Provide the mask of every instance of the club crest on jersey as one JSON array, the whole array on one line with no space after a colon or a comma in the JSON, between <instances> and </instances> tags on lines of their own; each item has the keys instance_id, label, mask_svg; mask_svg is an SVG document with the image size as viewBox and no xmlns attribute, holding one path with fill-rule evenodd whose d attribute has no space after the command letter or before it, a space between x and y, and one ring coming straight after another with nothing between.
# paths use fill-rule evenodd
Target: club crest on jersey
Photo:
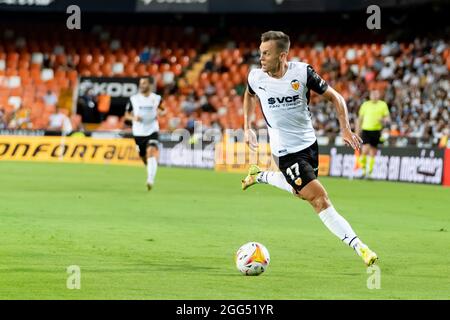
<instances>
[{"instance_id":1,"label":"club crest on jersey","mask_svg":"<svg viewBox=\"0 0 450 320\"><path fill-rule=\"evenodd\" d=\"M295 79L291 81L291 87L295 90L297 91L300 87L300 84L298 80L296 79Z\"/></svg>"}]
</instances>

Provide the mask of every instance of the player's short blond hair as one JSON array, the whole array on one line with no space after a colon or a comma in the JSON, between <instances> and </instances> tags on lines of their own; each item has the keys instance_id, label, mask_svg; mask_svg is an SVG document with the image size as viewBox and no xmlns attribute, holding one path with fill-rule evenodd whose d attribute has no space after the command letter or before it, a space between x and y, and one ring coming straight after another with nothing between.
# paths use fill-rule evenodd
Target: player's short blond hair
<instances>
[{"instance_id":1,"label":"player's short blond hair","mask_svg":"<svg viewBox=\"0 0 450 320\"><path fill-rule=\"evenodd\" d=\"M281 31L271 31L273 30L265 32L261 36L261 42L266 42L272 40L276 42L277 47L280 52L288 52L290 47L290 40L288 35Z\"/></svg>"}]
</instances>

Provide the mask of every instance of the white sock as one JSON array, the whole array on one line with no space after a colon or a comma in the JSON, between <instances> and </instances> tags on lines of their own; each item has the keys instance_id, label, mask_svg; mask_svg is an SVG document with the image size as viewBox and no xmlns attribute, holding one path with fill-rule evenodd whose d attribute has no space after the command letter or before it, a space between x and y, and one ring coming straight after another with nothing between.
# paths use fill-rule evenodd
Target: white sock
<instances>
[{"instance_id":1,"label":"white sock","mask_svg":"<svg viewBox=\"0 0 450 320\"><path fill-rule=\"evenodd\" d=\"M148 183L152 185L154 184L154 182L157 170L157 161L155 157L149 157L151 158L147 158L147 174L148 172L147 183Z\"/></svg>"},{"instance_id":2,"label":"white sock","mask_svg":"<svg viewBox=\"0 0 450 320\"><path fill-rule=\"evenodd\" d=\"M290 193L294 193L293 189L286 180L282 173L280 172L266 171L262 171L264 172L259 173L256 179L258 183L260 183L269 184L278 188L286 191Z\"/></svg>"},{"instance_id":3,"label":"white sock","mask_svg":"<svg viewBox=\"0 0 450 320\"><path fill-rule=\"evenodd\" d=\"M348 222L337 212L333 206L331 206L326 209L320 212L319 216L322 221L330 231L334 234L346 244L353 248L359 255L361 250L357 250L361 247L366 247L360 240L357 236Z\"/></svg>"}]
</instances>

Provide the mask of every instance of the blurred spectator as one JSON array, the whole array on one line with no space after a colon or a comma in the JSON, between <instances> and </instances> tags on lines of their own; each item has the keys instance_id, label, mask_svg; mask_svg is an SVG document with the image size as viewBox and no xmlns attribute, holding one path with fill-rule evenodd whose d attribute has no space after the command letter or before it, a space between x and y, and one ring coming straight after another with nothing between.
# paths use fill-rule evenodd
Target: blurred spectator
<instances>
[{"instance_id":1,"label":"blurred spectator","mask_svg":"<svg viewBox=\"0 0 450 320\"><path fill-rule=\"evenodd\" d=\"M216 87L214 86L210 83L208 83L205 89L205 93L207 96L211 96L215 94L216 94Z\"/></svg>"},{"instance_id":2,"label":"blurred spectator","mask_svg":"<svg viewBox=\"0 0 450 320\"><path fill-rule=\"evenodd\" d=\"M370 67L369 67L365 73L364 75L364 79L366 83L368 83L372 82L375 78L376 77L376 73L374 69Z\"/></svg>"},{"instance_id":3,"label":"blurred spectator","mask_svg":"<svg viewBox=\"0 0 450 320\"><path fill-rule=\"evenodd\" d=\"M189 131L190 134L193 134L194 133L195 125L195 119L192 117L190 117L187 122L186 124L186 128L185 129Z\"/></svg>"},{"instance_id":4,"label":"blurred spectator","mask_svg":"<svg viewBox=\"0 0 450 320\"><path fill-rule=\"evenodd\" d=\"M48 130L61 131L63 135L68 135L71 131L72 133L72 125L70 120L68 116L58 107L56 107L55 113L51 114L49 118L49 121Z\"/></svg>"},{"instance_id":5,"label":"blurred spectator","mask_svg":"<svg viewBox=\"0 0 450 320\"><path fill-rule=\"evenodd\" d=\"M175 76L173 72L170 70L168 70L163 72L162 79L164 86L167 86L172 84L173 83L174 83Z\"/></svg>"},{"instance_id":6,"label":"blurred spectator","mask_svg":"<svg viewBox=\"0 0 450 320\"><path fill-rule=\"evenodd\" d=\"M350 47L347 51L345 56L347 61L351 62L356 59L356 50L354 48Z\"/></svg>"},{"instance_id":7,"label":"blurred spectator","mask_svg":"<svg viewBox=\"0 0 450 320\"><path fill-rule=\"evenodd\" d=\"M165 86L163 89L163 96L171 95L175 95L179 93L178 81L179 81L178 77L174 77L173 81Z\"/></svg>"},{"instance_id":8,"label":"blurred spectator","mask_svg":"<svg viewBox=\"0 0 450 320\"><path fill-rule=\"evenodd\" d=\"M174 116L174 117L169 118L168 123L168 127L169 131L173 131L178 128L181 123L181 119L178 117Z\"/></svg>"},{"instance_id":9,"label":"blurred spectator","mask_svg":"<svg viewBox=\"0 0 450 320\"><path fill-rule=\"evenodd\" d=\"M78 100L77 113L81 115L83 122L92 123L100 123L100 116L99 112L97 108L97 98L94 94L93 88L88 88L83 95L80 96Z\"/></svg>"},{"instance_id":10,"label":"blurred spectator","mask_svg":"<svg viewBox=\"0 0 450 320\"><path fill-rule=\"evenodd\" d=\"M214 59L214 63L213 70L211 71L222 73L228 72L229 70L229 68L223 64L223 61L220 55L216 55Z\"/></svg>"},{"instance_id":11,"label":"blurred spectator","mask_svg":"<svg viewBox=\"0 0 450 320\"><path fill-rule=\"evenodd\" d=\"M393 123L395 124L391 124L389 134L389 136L396 137L400 136L400 134L401 134L397 124Z\"/></svg>"},{"instance_id":12,"label":"blurred spectator","mask_svg":"<svg viewBox=\"0 0 450 320\"><path fill-rule=\"evenodd\" d=\"M244 83L237 83L239 84L235 85L234 90L235 88L236 95L241 96L243 96L246 89L246 85L245 87Z\"/></svg>"},{"instance_id":13,"label":"blurred spectator","mask_svg":"<svg viewBox=\"0 0 450 320\"><path fill-rule=\"evenodd\" d=\"M214 62L216 55L213 55L211 59L206 62L204 66L203 72L212 72L214 69Z\"/></svg>"},{"instance_id":14,"label":"blurred spectator","mask_svg":"<svg viewBox=\"0 0 450 320\"><path fill-rule=\"evenodd\" d=\"M328 72L337 71L339 68L339 64L337 60L332 57L330 58L326 58L322 65L322 72Z\"/></svg>"},{"instance_id":15,"label":"blurred spectator","mask_svg":"<svg viewBox=\"0 0 450 320\"><path fill-rule=\"evenodd\" d=\"M447 43L441 40L432 42L425 39L416 39L411 45L412 50L402 51L397 42L387 42L382 45L381 57L374 55L374 63L372 67L358 70L355 79L345 80L344 74L328 72L330 68L326 64L322 76L332 76L328 81L332 84L337 83L343 88L338 89L344 93L347 89L350 94L346 100L349 111L349 119L353 118L356 111L355 107L365 99L370 87L375 86L383 86L386 100L391 107L392 115L392 123L390 129L390 137L407 137L412 143L419 142L423 145L437 145L448 125L450 118L450 101L448 93L450 86L447 69L438 51L442 54L448 47ZM339 131L333 106L329 103L316 100L312 94L311 99L311 107L314 125L320 133L337 135ZM349 53L349 59L354 55Z\"/></svg>"},{"instance_id":16,"label":"blurred spectator","mask_svg":"<svg viewBox=\"0 0 450 320\"><path fill-rule=\"evenodd\" d=\"M253 49L244 54L243 59L245 60L242 62L250 66L250 70L251 69L254 67L259 67L260 63L259 62L259 57L260 59L259 53L257 49Z\"/></svg>"},{"instance_id":17,"label":"blurred spectator","mask_svg":"<svg viewBox=\"0 0 450 320\"><path fill-rule=\"evenodd\" d=\"M207 98L204 96L202 96L200 100L200 107L203 112L217 112L216 108L211 104L211 98Z\"/></svg>"},{"instance_id":18,"label":"blurred spectator","mask_svg":"<svg viewBox=\"0 0 450 320\"><path fill-rule=\"evenodd\" d=\"M12 118L9 123L8 125L8 129L32 129L32 123L30 117L30 111L28 108L20 107L19 109L14 112Z\"/></svg>"},{"instance_id":19,"label":"blurred spectator","mask_svg":"<svg viewBox=\"0 0 450 320\"><path fill-rule=\"evenodd\" d=\"M113 39L110 43L110 48L113 52L119 49L120 47L121 49L121 41L118 39Z\"/></svg>"},{"instance_id":20,"label":"blurred spectator","mask_svg":"<svg viewBox=\"0 0 450 320\"><path fill-rule=\"evenodd\" d=\"M438 145L441 149L442 148L450 147L449 143L448 145L449 140L450 130L447 126L446 128L442 130L442 134L441 135L438 139Z\"/></svg>"},{"instance_id":21,"label":"blurred spectator","mask_svg":"<svg viewBox=\"0 0 450 320\"><path fill-rule=\"evenodd\" d=\"M139 56L140 62L140 63L147 64L150 60L151 56L150 49L149 50L148 46L145 46Z\"/></svg>"},{"instance_id":22,"label":"blurred spectator","mask_svg":"<svg viewBox=\"0 0 450 320\"><path fill-rule=\"evenodd\" d=\"M43 57L43 64L42 62L43 69L52 69L54 64L55 56L53 55L48 54L50 53L45 53Z\"/></svg>"},{"instance_id":23,"label":"blurred spectator","mask_svg":"<svg viewBox=\"0 0 450 320\"><path fill-rule=\"evenodd\" d=\"M0 105L0 129L4 129L7 128L7 124L6 113L4 109Z\"/></svg>"},{"instance_id":24,"label":"blurred spectator","mask_svg":"<svg viewBox=\"0 0 450 320\"><path fill-rule=\"evenodd\" d=\"M72 114L70 118L72 128L72 132L83 132L85 129L83 125L81 116L77 114Z\"/></svg>"},{"instance_id":25,"label":"blurred spectator","mask_svg":"<svg viewBox=\"0 0 450 320\"><path fill-rule=\"evenodd\" d=\"M224 129L220 123L218 114L217 113L213 113L211 116L211 128L214 129L221 131Z\"/></svg>"},{"instance_id":26,"label":"blurred spectator","mask_svg":"<svg viewBox=\"0 0 450 320\"><path fill-rule=\"evenodd\" d=\"M193 94L192 94L188 96L186 100L184 100L181 104L181 108L185 114L189 116L190 115L198 108L198 106L195 100L195 98Z\"/></svg>"},{"instance_id":27,"label":"blurred spectator","mask_svg":"<svg viewBox=\"0 0 450 320\"><path fill-rule=\"evenodd\" d=\"M151 60L150 60L152 64L155 64L160 65L162 62L162 58L161 58L159 50L155 50L155 55L154 53L151 57Z\"/></svg>"},{"instance_id":28,"label":"blurred spectator","mask_svg":"<svg viewBox=\"0 0 450 320\"><path fill-rule=\"evenodd\" d=\"M47 90L46 94L43 97L44 103L47 105L56 105L58 100L58 99L55 93L50 90Z\"/></svg>"},{"instance_id":29,"label":"blurred spectator","mask_svg":"<svg viewBox=\"0 0 450 320\"><path fill-rule=\"evenodd\" d=\"M70 69L68 70L76 69L76 63L74 57L72 55L68 55L66 56L67 58L65 68Z\"/></svg>"}]
</instances>

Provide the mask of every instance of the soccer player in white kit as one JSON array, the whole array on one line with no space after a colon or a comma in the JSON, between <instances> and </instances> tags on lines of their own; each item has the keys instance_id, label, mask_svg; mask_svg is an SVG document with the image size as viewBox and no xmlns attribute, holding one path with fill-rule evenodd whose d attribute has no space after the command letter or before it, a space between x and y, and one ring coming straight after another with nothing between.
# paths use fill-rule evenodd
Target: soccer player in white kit
<instances>
[{"instance_id":1,"label":"soccer player in white kit","mask_svg":"<svg viewBox=\"0 0 450 320\"><path fill-rule=\"evenodd\" d=\"M152 92L152 87L154 84L154 79L151 77L140 78L139 85L139 93L131 96L126 106L125 119L132 122L132 132L136 143L139 149L139 154L147 168L147 188L150 192L154 184L157 170L159 153L158 144L159 131L158 114L162 116L164 109L161 104L161 96Z\"/></svg>"},{"instance_id":2,"label":"soccer player in white kit","mask_svg":"<svg viewBox=\"0 0 450 320\"><path fill-rule=\"evenodd\" d=\"M310 89L332 101L336 108L343 140L354 149L359 149L362 141L360 137L353 133L350 128L346 104L342 96L324 81L314 70L310 65L300 62L288 62L287 59L290 43L289 37L281 31L269 31L261 35L260 56L261 68L251 70L248 77L248 84L244 97L244 121L245 139L251 150L255 151L258 147L257 137L251 126L251 121L256 102L256 95L259 99L268 130L271 150L281 172L261 171L256 165L252 165L247 176L241 183L244 190L257 183L270 184L294 194L310 203L327 228L341 240L356 251L368 267L378 259L377 255L362 242L353 230L349 223L339 214L332 204L325 189L317 179L318 167L318 146L308 106Z\"/></svg>"}]
</instances>

